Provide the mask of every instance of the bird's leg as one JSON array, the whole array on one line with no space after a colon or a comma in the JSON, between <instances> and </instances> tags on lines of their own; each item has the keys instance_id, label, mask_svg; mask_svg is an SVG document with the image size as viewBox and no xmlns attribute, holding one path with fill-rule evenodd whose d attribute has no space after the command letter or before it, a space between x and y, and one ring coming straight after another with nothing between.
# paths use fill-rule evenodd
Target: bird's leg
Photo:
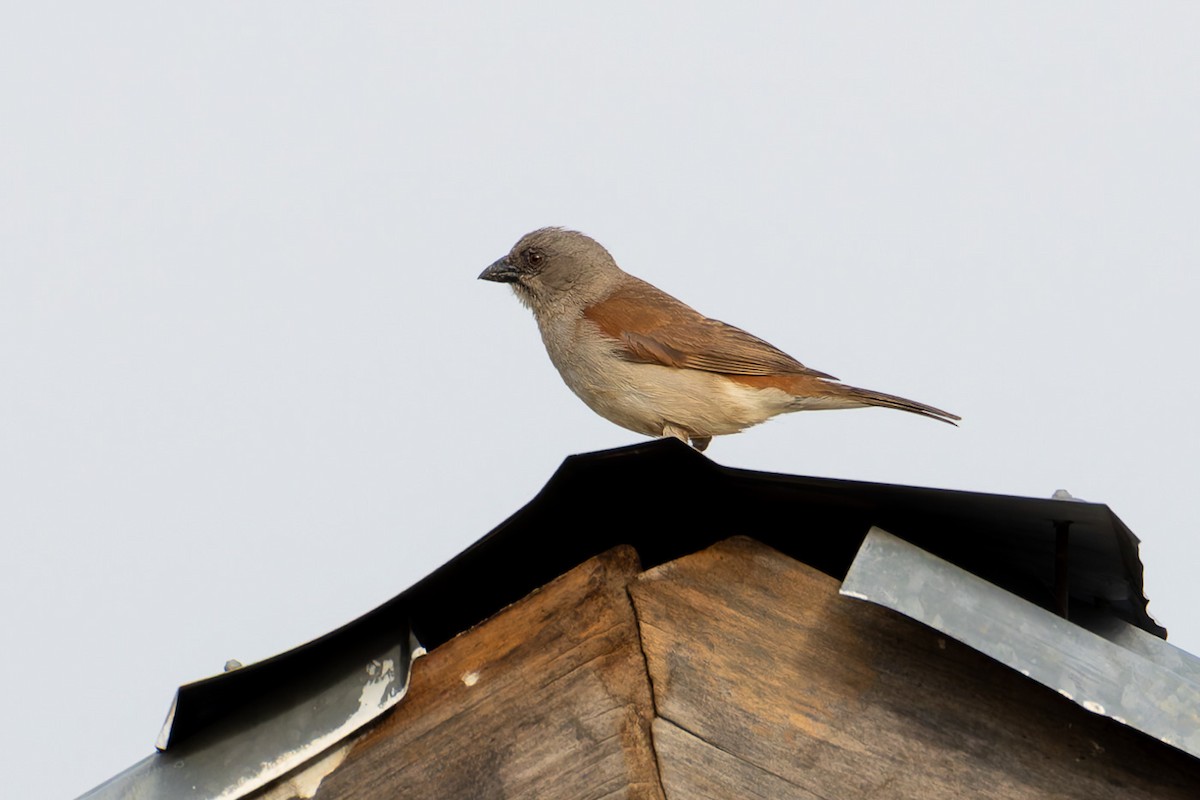
<instances>
[{"instance_id":1,"label":"bird's leg","mask_svg":"<svg viewBox=\"0 0 1200 800\"><path fill-rule=\"evenodd\" d=\"M672 436L679 439L685 443L690 443L698 451L703 452L711 441L712 436L696 436L692 434L686 429L671 423L666 423L663 428L662 437Z\"/></svg>"},{"instance_id":2,"label":"bird's leg","mask_svg":"<svg viewBox=\"0 0 1200 800\"><path fill-rule=\"evenodd\" d=\"M683 441L686 445L689 441L690 435L686 429L671 423L666 423L663 428L661 436L664 437L672 436Z\"/></svg>"}]
</instances>

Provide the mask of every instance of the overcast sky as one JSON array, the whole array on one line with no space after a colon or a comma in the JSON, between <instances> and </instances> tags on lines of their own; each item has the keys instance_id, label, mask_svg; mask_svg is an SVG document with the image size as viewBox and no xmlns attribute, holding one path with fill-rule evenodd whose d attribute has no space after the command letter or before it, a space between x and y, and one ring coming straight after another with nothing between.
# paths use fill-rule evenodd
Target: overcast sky
<instances>
[{"instance_id":1,"label":"overcast sky","mask_svg":"<svg viewBox=\"0 0 1200 800\"><path fill-rule=\"evenodd\" d=\"M717 462L751 469L1046 497L1059 488L1108 505L1141 537L1151 611L1181 647L1200 653L1195 516L1200 443L1197 297L1200 286L1200 5L1185 3L608 3L585 9L558 4L10 3L0 33L0 491L3 736L8 797L74 797L149 754L176 686L217 672L229 657L250 662L303 643L374 607L434 569L528 501L566 456L643 440L595 416L564 387L544 354L531 317L504 287L475 279L523 233L548 224L575 227L598 238L626 270L850 383L910 397L963 415L961 429L885 409L796 414L712 443Z\"/></svg>"}]
</instances>

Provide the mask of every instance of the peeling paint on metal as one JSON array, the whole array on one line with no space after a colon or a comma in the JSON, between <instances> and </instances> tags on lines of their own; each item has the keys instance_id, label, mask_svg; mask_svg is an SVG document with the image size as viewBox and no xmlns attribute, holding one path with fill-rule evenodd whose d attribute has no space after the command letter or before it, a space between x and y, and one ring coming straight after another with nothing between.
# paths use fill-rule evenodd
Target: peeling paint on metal
<instances>
[{"instance_id":1,"label":"peeling paint on metal","mask_svg":"<svg viewBox=\"0 0 1200 800\"><path fill-rule=\"evenodd\" d=\"M362 688L359 699L360 711L366 710L373 715L380 708L385 706L387 692L395 677L395 662L389 658L374 660L367 666L368 681Z\"/></svg>"},{"instance_id":2,"label":"peeling paint on metal","mask_svg":"<svg viewBox=\"0 0 1200 800\"><path fill-rule=\"evenodd\" d=\"M310 800L315 797L322 781L340 766L350 751L351 745L345 744L318 758L292 775L281 779L280 782L263 793L258 800Z\"/></svg>"},{"instance_id":3,"label":"peeling paint on metal","mask_svg":"<svg viewBox=\"0 0 1200 800\"><path fill-rule=\"evenodd\" d=\"M389 694L396 676L394 659L389 658L371 660L364 669L368 679L360 691L358 708L338 727L300 747L281 753L271 761L262 763L259 772L255 775L241 779L216 796L215 800L236 800L265 784L264 775L274 777L294 768L333 745L377 716L390 705Z\"/></svg>"},{"instance_id":4,"label":"peeling paint on metal","mask_svg":"<svg viewBox=\"0 0 1200 800\"><path fill-rule=\"evenodd\" d=\"M285 693L272 700L270 716L259 716L251 711L222 720L206 730L139 763L83 796L87 800L127 800L166 797L193 800L238 800L284 776L292 775L291 786L280 798L310 798L322 779L340 763L331 749L349 743L349 737L397 703L406 695L413 659L424 651L409 631L401 631L397 637L370 645L373 651L350 655L326 666L327 672L307 675Z\"/></svg>"}]
</instances>

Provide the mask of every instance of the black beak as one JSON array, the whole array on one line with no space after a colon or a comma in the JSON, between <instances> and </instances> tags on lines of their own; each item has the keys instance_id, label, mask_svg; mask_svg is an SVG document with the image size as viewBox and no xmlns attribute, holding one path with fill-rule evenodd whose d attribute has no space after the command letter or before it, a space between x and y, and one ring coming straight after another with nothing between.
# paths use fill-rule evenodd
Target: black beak
<instances>
[{"instance_id":1,"label":"black beak","mask_svg":"<svg viewBox=\"0 0 1200 800\"><path fill-rule=\"evenodd\" d=\"M494 262L481 273L478 278L484 280L506 283L514 283L519 279L520 274L508 261L507 256Z\"/></svg>"}]
</instances>

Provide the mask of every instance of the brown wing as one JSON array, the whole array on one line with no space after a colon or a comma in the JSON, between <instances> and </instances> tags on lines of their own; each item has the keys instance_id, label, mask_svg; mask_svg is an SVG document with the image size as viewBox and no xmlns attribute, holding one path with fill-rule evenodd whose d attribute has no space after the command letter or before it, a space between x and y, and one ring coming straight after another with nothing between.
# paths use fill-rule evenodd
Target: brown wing
<instances>
[{"instance_id":1,"label":"brown wing","mask_svg":"<svg viewBox=\"0 0 1200 800\"><path fill-rule=\"evenodd\" d=\"M623 345L623 353L628 360L735 375L761 375L794 374L837 380L826 374L810 369L769 343L738 328L704 316L690 307L644 281L629 276L625 285L605 300L588 308L583 314L607 335Z\"/></svg>"}]
</instances>

